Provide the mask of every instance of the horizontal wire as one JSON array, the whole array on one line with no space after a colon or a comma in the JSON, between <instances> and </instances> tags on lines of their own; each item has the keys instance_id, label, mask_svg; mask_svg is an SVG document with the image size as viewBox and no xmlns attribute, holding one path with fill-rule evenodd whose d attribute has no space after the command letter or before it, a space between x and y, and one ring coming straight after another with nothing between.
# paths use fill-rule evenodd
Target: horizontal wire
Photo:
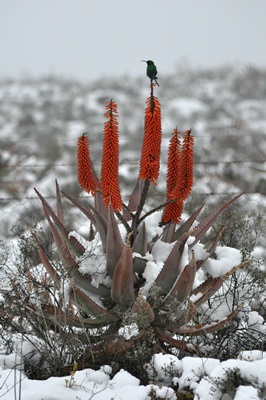
<instances>
[{"instance_id":1,"label":"horizontal wire","mask_svg":"<svg viewBox=\"0 0 266 400\"><path fill-rule=\"evenodd\" d=\"M263 193L253 191L235 192L217 192L199 193L197 190L196 195L199 196L214 196L212 195L218 196L216 195L223 196L235 196L241 193L244 193L245 195L249 194L253 194L264 195ZM35 196L33 197L28 196L24 197L16 198L11 197L1 198L0 196L0 201L12 201L33 200L39 200L39 197ZM74 199L93 199L93 197L83 196L73 196ZM165 196L165 194L162 194L159 193L150 195L146 196L151 198ZM58 197L49 195L50 196L45 196L45 199L58 199L56 198ZM126 198L130 198L130 195L125 195L122 197Z\"/></svg>"},{"instance_id":2,"label":"horizontal wire","mask_svg":"<svg viewBox=\"0 0 266 400\"><path fill-rule=\"evenodd\" d=\"M259 136L257 137L265 136L265 133L263 133L255 132L243 134L245 133L234 134L236 133L228 134L224 134L220 132L218 133L220 134L212 135L196 135L194 136L194 140L205 138L213 139L230 138L254 137ZM0 140L0 143L3 144L11 145L26 142L33 142L32 138L19 139L15 138L11 138L8 140ZM66 138L63 139L58 141L59 142L65 143L72 142L77 142L78 138L78 136L76 139ZM133 135L126 136L126 137L120 134L120 138L124 140L124 139L128 138L130 140ZM44 142L47 143L47 139L43 139L38 138L38 143ZM224 130L231 129L236 129L232 127L222 127L218 129L220 129ZM93 142L95 143L95 139Z\"/></svg>"},{"instance_id":3,"label":"horizontal wire","mask_svg":"<svg viewBox=\"0 0 266 400\"><path fill-rule=\"evenodd\" d=\"M77 163L64 163L60 164L22 164L0 165L0 169L3 168L1 169L18 168L22 167L25 168L32 168L39 167L37 168L58 167L68 167L77 166ZM192 164L197 165L208 165L229 164L243 164L247 163L258 164L262 164L266 162L266 158L265 160L261 160L257 161L253 160L242 160L220 161L196 161ZM140 161L130 161L125 163L121 162L118 166L131 165L138 165ZM166 166L167 162L168 161L162 161L161 164ZM100 165L100 163L94 163L94 165Z\"/></svg>"}]
</instances>

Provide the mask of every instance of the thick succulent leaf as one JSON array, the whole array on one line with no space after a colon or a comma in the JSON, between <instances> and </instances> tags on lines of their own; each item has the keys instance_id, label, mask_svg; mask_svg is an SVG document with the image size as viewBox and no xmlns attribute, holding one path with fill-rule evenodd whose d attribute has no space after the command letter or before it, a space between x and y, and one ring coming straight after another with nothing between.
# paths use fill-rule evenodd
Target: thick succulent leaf
<instances>
[{"instance_id":1,"label":"thick succulent leaf","mask_svg":"<svg viewBox=\"0 0 266 400\"><path fill-rule=\"evenodd\" d=\"M146 226L144 221L139 228L139 231L134 241L132 248L132 253L136 252L140 254L144 257L147 251L147 239ZM143 273L146 266L146 260L142 259L139 257L134 257L133 265L134 267L134 271L141 275Z\"/></svg>"},{"instance_id":2,"label":"thick succulent leaf","mask_svg":"<svg viewBox=\"0 0 266 400\"><path fill-rule=\"evenodd\" d=\"M169 321L169 325L168 323L167 328L170 332L171 330L180 328L185 325L192 320L195 316L197 312L197 307L189 298L188 300L188 305L187 309L178 314L178 316L175 321Z\"/></svg>"},{"instance_id":3,"label":"thick succulent leaf","mask_svg":"<svg viewBox=\"0 0 266 400\"><path fill-rule=\"evenodd\" d=\"M103 217L107 222L108 216L108 215L107 211L103 202L102 195L100 191L101 190L97 191L96 192L94 198L95 208Z\"/></svg>"},{"instance_id":4,"label":"thick succulent leaf","mask_svg":"<svg viewBox=\"0 0 266 400\"><path fill-rule=\"evenodd\" d=\"M155 314L150 304L149 303L139 291L138 297L133 305L132 310L134 313L141 314L142 316L141 320L142 318L145 322L145 317L146 315L150 322L153 322L155 318Z\"/></svg>"},{"instance_id":5,"label":"thick succulent leaf","mask_svg":"<svg viewBox=\"0 0 266 400\"><path fill-rule=\"evenodd\" d=\"M64 195L66 197L76 206L83 212L92 223L96 228L96 220L93 213L84 205L79 202L79 201L62 191L62 192Z\"/></svg>"},{"instance_id":6,"label":"thick succulent leaf","mask_svg":"<svg viewBox=\"0 0 266 400\"><path fill-rule=\"evenodd\" d=\"M192 250L192 258L188 265L186 265L184 269L178 278L172 289L167 296L163 303L161 307L164 307L169 305L174 301L179 303L183 303L190 293L193 285L196 273L196 262L194 257L194 253Z\"/></svg>"},{"instance_id":7,"label":"thick succulent leaf","mask_svg":"<svg viewBox=\"0 0 266 400\"><path fill-rule=\"evenodd\" d=\"M88 211L92 210L93 213L94 223L87 212L87 216L96 227L100 235L104 252L106 252L107 229L107 224L108 226L107 220L97 209L90 204L88 202L88 206L90 210L86 210ZM66 197L79 207L81 211L85 212L86 207L81 205L81 207L79 206L77 200L73 199L68 195L66 193L62 192Z\"/></svg>"},{"instance_id":8,"label":"thick succulent leaf","mask_svg":"<svg viewBox=\"0 0 266 400\"><path fill-rule=\"evenodd\" d=\"M197 270L199 270L199 269L213 253L215 250L219 240L225 228L225 226L221 226L221 227L216 235L206 243L204 247L206 250L208 254L208 256L203 260L198 260L197 263Z\"/></svg>"},{"instance_id":9,"label":"thick succulent leaf","mask_svg":"<svg viewBox=\"0 0 266 400\"><path fill-rule=\"evenodd\" d=\"M36 236L33 232L30 226L28 225L30 231L36 245L38 252L43 263L47 271L55 283L56 286L59 290L60 288L60 277L53 267L46 255L44 251L41 247L38 241Z\"/></svg>"},{"instance_id":10,"label":"thick succulent leaf","mask_svg":"<svg viewBox=\"0 0 266 400\"><path fill-rule=\"evenodd\" d=\"M54 237L57 247L59 256L65 268L72 278L76 285L82 289L92 293L97 294L101 296L105 299L110 299L110 289L101 284L96 287L92 285L92 279L90 275L83 275L79 270L79 266L73 258L68 248L65 244L61 239L57 231L52 223L46 210L44 209Z\"/></svg>"},{"instance_id":11,"label":"thick succulent leaf","mask_svg":"<svg viewBox=\"0 0 266 400\"><path fill-rule=\"evenodd\" d=\"M107 264L107 271L109 276L113 279L114 272L117 264L121 256L124 246L116 220L114 215L113 208L111 203L109 203L108 210L108 217L107 240L106 246Z\"/></svg>"},{"instance_id":12,"label":"thick succulent leaf","mask_svg":"<svg viewBox=\"0 0 266 400\"><path fill-rule=\"evenodd\" d=\"M77 287L90 293L98 295L105 301L109 304L109 300L111 299L110 294L110 288L107 287L101 284L99 284L97 288L91 283L92 281L91 277L88 275L84 275L79 272L78 268L73 268L70 272L71 277L75 283Z\"/></svg>"},{"instance_id":13,"label":"thick succulent leaf","mask_svg":"<svg viewBox=\"0 0 266 400\"><path fill-rule=\"evenodd\" d=\"M217 278L214 278L210 277L200 285L191 292L191 295L197 295L200 293L203 295L195 301L195 305L198 307L211 298L221 287L226 279L231 275L236 272L236 270L247 265L249 262L249 260L247 260L234 267L227 273L221 277Z\"/></svg>"},{"instance_id":14,"label":"thick succulent leaf","mask_svg":"<svg viewBox=\"0 0 266 400\"><path fill-rule=\"evenodd\" d=\"M221 226L217 233L214 237L209 240L208 241L204 246L205 250L211 254L212 254L216 247L219 240L220 239L223 232L226 228L226 226L224 225L222 226Z\"/></svg>"},{"instance_id":15,"label":"thick succulent leaf","mask_svg":"<svg viewBox=\"0 0 266 400\"><path fill-rule=\"evenodd\" d=\"M53 224L50 218L49 214L45 205L44 206L44 211L49 224L56 244L59 256L64 266L68 269L74 267L76 263L72 257L66 244L66 243L59 234L59 233Z\"/></svg>"},{"instance_id":16,"label":"thick succulent leaf","mask_svg":"<svg viewBox=\"0 0 266 400\"><path fill-rule=\"evenodd\" d=\"M171 331L180 328L185 325L194 318L197 312L197 308L193 302L189 299L188 300L188 304L187 308L181 308L173 311L173 313L168 316L165 313L161 314L157 309L153 310L155 311L155 318L153 324L155 326L159 327L168 331Z\"/></svg>"},{"instance_id":17,"label":"thick succulent leaf","mask_svg":"<svg viewBox=\"0 0 266 400\"><path fill-rule=\"evenodd\" d=\"M72 315L68 315L67 313L52 305L44 305L43 308L43 313L45 317L46 318L53 322L56 326L65 325L73 326L81 328L90 328L88 329L97 328L106 325L106 321L102 320L104 319L100 319L94 318L95 319L87 318L83 318Z\"/></svg>"},{"instance_id":18,"label":"thick succulent leaf","mask_svg":"<svg viewBox=\"0 0 266 400\"><path fill-rule=\"evenodd\" d=\"M200 354L200 353L199 349L195 346L190 344L187 342L183 340L177 340L173 338L170 336L160 328L159 327L155 327L154 329L157 337L162 341L167 343L174 347L178 348L191 353L195 353Z\"/></svg>"},{"instance_id":19,"label":"thick succulent leaf","mask_svg":"<svg viewBox=\"0 0 266 400\"><path fill-rule=\"evenodd\" d=\"M63 211L61 197L59 185L57 181L58 180L55 180L56 186L56 190L57 208L57 215L61 223L65 226L64 216ZM59 231L59 235L64 243L65 248L67 245L63 237L63 236ZM69 251L73 259L75 257L74 252L69 247Z\"/></svg>"},{"instance_id":20,"label":"thick succulent leaf","mask_svg":"<svg viewBox=\"0 0 266 400\"><path fill-rule=\"evenodd\" d=\"M106 322L114 322L120 319L119 318L119 317L107 310L100 306L89 297L89 295L79 288L75 286L74 285L73 290L73 291L70 296L72 302L85 312L105 321Z\"/></svg>"},{"instance_id":21,"label":"thick succulent leaf","mask_svg":"<svg viewBox=\"0 0 266 400\"><path fill-rule=\"evenodd\" d=\"M63 237L63 239L58 247L58 249L60 245L65 247L66 249L66 246L64 246L64 241L69 247L69 248L73 250L76 256L81 256L85 253L85 249L83 246L75 237L71 236L69 238L69 233L66 229L57 218L55 214L54 215L52 209L49 209L45 203L43 203L43 208L47 219L48 219L51 229L53 225L50 220L49 215L50 214L54 221L56 226ZM60 235L57 235L58 239L58 244L60 241ZM54 227L53 232L56 232L56 229Z\"/></svg>"},{"instance_id":22,"label":"thick succulent leaf","mask_svg":"<svg viewBox=\"0 0 266 400\"><path fill-rule=\"evenodd\" d=\"M49 214L52 218L57 228L60 232L70 248L72 249L77 256L80 256L84 254L85 250L85 249L72 235L69 239L69 233L62 223L60 221L48 203L43 197L37 190L38 189L34 189L37 194L41 200L43 205L44 210L46 209Z\"/></svg>"},{"instance_id":23,"label":"thick succulent leaf","mask_svg":"<svg viewBox=\"0 0 266 400\"><path fill-rule=\"evenodd\" d=\"M199 286L191 292L191 296L193 295L197 295L200 293L203 295L195 301L196 306L198 307L204 303L206 301L216 292L220 289L223 284L224 280L221 278L214 278L210 277Z\"/></svg>"},{"instance_id":24,"label":"thick succulent leaf","mask_svg":"<svg viewBox=\"0 0 266 400\"><path fill-rule=\"evenodd\" d=\"M127 222L131 220L132 216L132 214L131 214L129 209L128 208L124 203L123 205L123 217L126 222L127 220Z\"/></svg>"},{"instance_id":25,"label":"thick succulent leaf","mask_svg":"<svg viewBox=\"0 0 266 400\"><path fill-rule=\"evenodd\" d=\"M135 187L130 198L129 202L128 207L131 212L136 212L139 205L143 188L144 183L144 179L138 179Z\"/></svg>"},{"instance_id":26,"label":"thick succulent leaf","mask_svg":"<svg viewBox=\"0 0 266 400\"><path fill-rule=\"evenodd\" d=\"M204 205L204 203L200 208L196 210L196 211L184 224L180 226L174 234L172 238L171 242L177 241L182 235L188 232L191 226ZM171 228L171 223L165 227L161 239L162 240L167 241L163 239L166 234L167 236L167 240L171 240L171 232L172 226ZM160 235L156 235L147 246L149 252L150 251L151 251L154 245L160 237ZM169 233L168 231L169 228Z\"/></svg>"},{"instance_id":27,"label":"thick succulent leaf","mask_svg":"<svg viewBox=\"0 0 266 400\"><path fill-rule=\"evenodd\" d=\"M124 246L122 254L117 264L113 277L111 288L111 296L113 300L117 303L126 307L128 307L135 302L134 283L134 274L133 267L132 250L128 243Z\"/></svg>"},{"instance_id":28,"label":"thick succulent leaf","mask_svg":"<svg viewBox=\"0 0 266 400\"><path fill-rule=\"evenodd\" d=\"M59 256L65 268L70 275L74 281L76 285L77 285L82 289L92 293L97 294L101 296L106 300L110 299L110 289L101 284L99 284L97 288L91 284L92 280L90 276L81 274L79 270L79 266L73 258L68 248L65 243L61 238L51 220L45 205L43 205L45 214L51 228L57 248Z\"/></svg>"},{"instance_id":29,"label":"thick succulent leaf","mask_svg":"<svg viewBox=\"0 0 266 400\"><path fill-rule=\"evenodd\" d=\"M172 222L165 227L161 238L162 241L168 243L172 243L174 241L174 237L176 224Z\"/></svg>"},{"instance_id":30,"label":"thick succulent leaf","mask_svg":"<svg viewBox=\"0 0 266 400\"><path fill-rule=\"evenodd\" d=\"M159 295L166 295L170 290L173 286L177 278L181 271L181 262L185 244L188 238L189 233L184 233L174 246L171 252L165 262L163 267L155 281L156 288L160 288Z\"/></svg>"},{"instance_id":31,"label":"thick succulent leaf","mask_svg":"<svg viewBox=\"0 0 266 400\"><path fill-rule=\"evenodd\" d=\"M101 192L101 184L98 177L93 164L92 159L91 162L91 169L93 177L93 178L96 182L100 182L98 184L98 189L95 194L94 196L94 200L95 208L106 220L106 222L108 217L107 215L107 211L104 205Z\"/></svg>"},{"instance_id":32,"label":"thick succulent leaf","mask_svg":"<svg viewBox=\"0 0 266 400\"><path fill-rule=\"evenodd\" d=\"M61 223L65 226L65 224L63 212L61 197L60 192L59 186L57 180L55 180L56 186L56 190L57 208L57 215Z\"/></svg>"},{"instance_id":33,"label":"thick succulent leaf","mask_svg":"<svg viewBox=\"0 0 266 400\"><path fill-rule=\"evenodd\" d=\"M154 236L147 246L147 251L150 252L151 252L153 247L156 242L160 239L165 242L170 243L171 243L176 240L174 240L174 236L175 224L171 222L164 228L164 229L162 234Z\"/></svg>"},{"instance_id":34,"label":"thick succulent leaf","mask_svg":"<svg viewBox=\"0 0 266 400\"><path fill-rule=\"evenodd\" d=\"M98 231L100 235L103 248L104 252L106 252L107 231L107 224L108 226L107 220L103 215L102 213L101 213L95 208L89 204L89 206L93 212L95 217L97 230Z\"/></svg>"},{"instance_id":35,"label":"thick succulent leaf","mask_svg":"<svg viewBox=\"0 0 266 400\"><path fill-rule=\"evenodd\" d=\"M191 234L191 236L194 236L195 238L194 242L189 245L190 248L194 246L200 239L210 227L220 214L233 202L241 196L244 192L240 194L229 200L217 208L206 218L195 228Z\"/></svg>"},{"instance_id":36,"label":"thick succulent leaf","mask_svg":"<svg viewBox=\"0 0 266 400\"><path fill-rule=\"evenodd\" d=\"M143 256L146 254L147 250L147 238L146 225L144 221L139 228L139 230L137 235L134 241L132 248L132 252L136 252L142 255Z\"/></svg>"},{"instance_id":37,"label":"thick succulent leaf","mask_svg":"<svg viewBox=\"0 0 266 400\"><path fill-rule=\"evenodd\" d=\"M140 276L142 275L145 269L147 262L148 261L144 259L139 257L134 257L133 262L133 267L135 272Z\"/></svg>"},{"instance_id":38,"label":"thick succulent leaf","mask_svg":"<svg viewBox=\"0 0 266 400\"><path fill-rule=\"evenodd\" d=\"M145 330L141 329L138 335L134 336L127 340L122 336L117 334L109 335L107 339L105 340L104 345L104 351L105 351L109 354L115 354L123 352L131 348L135 341L141 338L145 334Z\"/></svg>"},{"instance_id":39,"label":"thick succulent leaf","mask_svg":"<svg viewBox=\"0 0 266 400\"><path fill-rule=\"evenodd\" d=\"M193 325L174 330L173 331L178 334L182 334L194 336L196 335L200 335L206 333L211 333L216 331L220 329L236 315L239 311L243 305L241 304L238 308L227 317L220 321L215 321L207 323Z\"/></svg>"},{"instance_id":40,"label":"thick succulent leaf","mask_svg":"<svg viewBox=\"0 0 266 400\"><path fill-rule=\"evenodd\" d=\"M191 227L198 215L202 209L204 205L203 203L193 214L190 218L179 227L175 233L173 241L175 241L179 239L184 233L189 231Z\"/></svg>"}]
</instances>

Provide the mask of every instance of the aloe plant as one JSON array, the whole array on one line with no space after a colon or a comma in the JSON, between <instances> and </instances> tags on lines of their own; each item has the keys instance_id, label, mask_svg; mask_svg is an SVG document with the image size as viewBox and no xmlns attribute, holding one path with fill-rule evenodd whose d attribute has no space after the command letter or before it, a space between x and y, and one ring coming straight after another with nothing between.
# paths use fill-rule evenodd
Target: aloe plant
<instances>
[{"instance_id":1,"label":"aloe plant","mask_svg":"<svg viewBox=\"0 0 266 400\"><path fill-rule=\"evenodd\" d=\"M198 335L204 332L213 332L219 329L235 316L241 306L221 321L212 321L208 323L193 323L198 307L216 293L221 287L226 279L245 263L236 266L224 276L217 278L210 277L198 287L193 289L196 273L214 252L222 230L205 245L206 253L205 259L196 259L193 249L221 213L241 195L235 197L220 206L196 226L196 219L203 205L184 223L180 225L183 203L191 192L193 177L193 137L190 130L185 132L182 147L179 133L175 128L169 147L166 202L145 213L143 209L146 201L150 184L156 184L159 175L161 136L161 117L159 100L154 96L152 87L145 114L145 130L138 179L128 204L123 204L119 189L118 172L119 162L117 108L114 101L107 102L106 121L104 131L101 179L96 174L89 153L88 137L84 133L78 140L78 180L83 189L94 197L94 205L90 200L84 204L66 193L62 192L86 217L90 226L90 234L87 240L67 230L65 225L59 185L56 181L57 211L53 210L43 196L35 189L42 203L43 209L51 229L60 259L68 277L70 289L68 307L54 303L51 297L42 310L47 321L53 324L54 329L67 325L90 329L104 327L106 333L101 346L109 353L123 352L130 348L135 341L145 337L148 330L152 330L156 343L161 347L163 343L192 352L198 352L197 348L182 340L183 335ZM40 245L36 236L30 227L42 261L59 293L63 285L62 278ZM120 329L123 324L123 315L130 312L134 316L142 315L144 318L136 318L138 326L137 335L125 339ZM158 245L165 245L169 250L160 266L156 266L156 256L154 252ZM147 222L152 215L161 216L153 236L147 231ZM157 269L153 280L147 279L147 267L151 259ZM98 266L94 261L98 256L103 264L99 273ZM81 268L89 258L90 269L85 271ZM95 255L91 249L101 250ZM126 233L123 241L121 234L122 231ZM191 297L196 299L193 303Z\"/></svg>"}]
</instances>

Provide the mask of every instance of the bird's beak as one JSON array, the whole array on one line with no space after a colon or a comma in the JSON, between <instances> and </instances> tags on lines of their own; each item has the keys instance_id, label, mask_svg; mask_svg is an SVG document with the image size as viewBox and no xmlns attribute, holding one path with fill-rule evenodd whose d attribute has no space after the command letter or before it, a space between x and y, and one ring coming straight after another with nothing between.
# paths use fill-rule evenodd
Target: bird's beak
<instances>
[{"instance_id":1,"label":"bird's beak","mask_svg":"<svg viewBox=\"0 0 266 400\"><path fill-rule=\"evenodd\" d=\"M141 62L148 62L145 60L141 60Z\"/></svg>"}]
</instances>

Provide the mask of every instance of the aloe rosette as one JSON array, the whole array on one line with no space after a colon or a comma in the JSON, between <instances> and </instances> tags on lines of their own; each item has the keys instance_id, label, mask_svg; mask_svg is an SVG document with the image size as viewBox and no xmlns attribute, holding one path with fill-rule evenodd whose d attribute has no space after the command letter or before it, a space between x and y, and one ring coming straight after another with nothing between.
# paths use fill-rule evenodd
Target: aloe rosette
<instances>
[{"instance_id":1,"label":"aloe rosette","mask_svg":"<svg viewBox=\"0 0 266 400\"><path fill-rule=\"evenodd\" d=\"M221 321L211 321L203 323L194 323L197 308L210 299L221 287L226 279L245 263L241 263L219 278L209 277L195 289L195 280L197 272L212 255L218 243L222 230L204 245L204 256L199 258L197 249L202 238L222 212L241 195L236 196L218 207L200 223L195 223L203 205L184 223L180 224L183 203L191 191L193 178L193 137L190 129L184 133L182 145L179 133L175 129L169 146L166 202L144 214L143 210L150 184L155 184L159 175L161 134L161 122L160 105L152 90L145 113L145 128L139 176L128 205L123 204L120 194L118 176L118 129L116 104L112 100L106 104L106 113L107 121L104 128L103 153L101 179L97 176L90 158L87 134L83 134L78 140L78 178L81 186L94 197L94 204L89 201L84 204L66 193L62 192L86 217L90 226L90 234L87 240L68 230L65 225L59 186L56 181L57 208L55 212L43 196L35 189L40 199L54 238L59 256L69 282L69 307L55 305L50 297L49 304L43 307L44 317L55 326L61 328L66 324L77 327L91 329L105 327L104 340L101 344L108 353L122 352L130 348L136 340L145 337L148 328L152 330L155 342L161 347L164 343L192 352L199 350L183 340L182 336L197 335L216 331L222 327L238 313L240 306ZM31 229L43 264L54 282L56 288L59 292L63 284L61 276L42 249L36 236ZM137 318L137 334L128 338L124 336L121 328L124 324L123 315L129 312Z\"/></svg>"}]
</instances>

